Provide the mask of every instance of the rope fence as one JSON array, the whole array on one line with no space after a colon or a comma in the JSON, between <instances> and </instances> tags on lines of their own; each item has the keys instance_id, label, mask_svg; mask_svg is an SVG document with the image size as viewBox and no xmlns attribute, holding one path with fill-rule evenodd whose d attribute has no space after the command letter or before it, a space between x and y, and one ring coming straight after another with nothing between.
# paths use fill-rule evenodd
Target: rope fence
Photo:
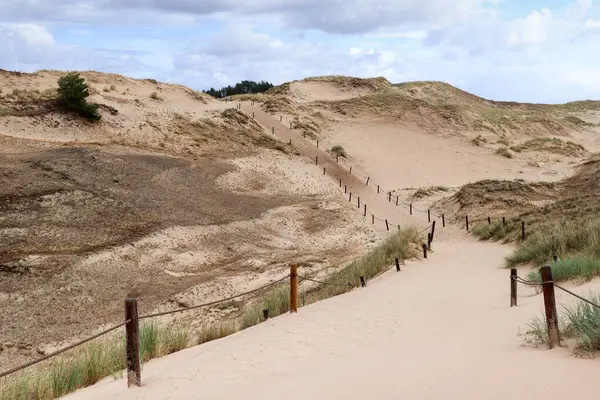
<instances>
[{"instance_id":1,"label":"rope fence","mask_svg":"<svg viewBox=\"0 0 600 400\"><path fill-rule=\"evenodd\" d=\"M594 307L600 309L600 305L597 304L557 284L553 279L551 266L545 266L540 268L541 282L526 280L519 276L516 268L512 268L510 274L510 303L511 307L516 307L518 302L517 299L517 283L536 288L536 292L539 293L537 288L541 288L543 293L546 322L548 334L548 343L550 349L560 345L560 334L558 320L558 316L555 297L555 287L578 299Z\"/></svg>"}]
</instances>

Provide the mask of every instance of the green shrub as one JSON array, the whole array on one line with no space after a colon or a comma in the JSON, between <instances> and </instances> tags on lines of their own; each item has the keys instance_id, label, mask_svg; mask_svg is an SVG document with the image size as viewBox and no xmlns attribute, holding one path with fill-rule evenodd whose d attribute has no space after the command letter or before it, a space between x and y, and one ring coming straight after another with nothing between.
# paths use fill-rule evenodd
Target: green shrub
<instances>
[{"instance_id":1,"label":"green shrub","mask_svg":"<svg viewBox=\"0 0 600 400\"><path fill-rule=\"evenodd\" d=\"M89 87L79 75L79 73L71 72L66 75L59 78L58 83L58 101L61 106L66 109L77 113L83 117L91 121L97 121L102 118L98 112L98 105L96 104L87 103L86 99L89 95Z\"/></svg>"}]
</instances>

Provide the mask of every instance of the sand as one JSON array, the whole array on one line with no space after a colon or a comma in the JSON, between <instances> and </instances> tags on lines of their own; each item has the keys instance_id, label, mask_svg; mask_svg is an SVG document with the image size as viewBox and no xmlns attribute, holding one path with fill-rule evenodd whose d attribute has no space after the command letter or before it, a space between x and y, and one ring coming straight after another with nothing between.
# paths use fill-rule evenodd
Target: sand
<instances>
[{"instance_id":1,"label":"sand","mask_svg":"<svg viewBox=\"0 0 600 400\"><path fill-rule=\"evenodd\" d=\"M566 348L550 350L523 347L517 332L532 314L539 312L543 306L542 297L520 287L519 307L509 308L509 281L507 271L499 268L503 257L511 249L498 245L478 243L466 238L459 240L435 244L435 252L428 261L407 264L401 273L389 272L369 283L367 288L301 308L297 314L281 316L229 337L152 361L142 371L143 387L127 389L125 380L109 378L95 386L64 397L68 399L226 399L248 398L329 399L333 398L356 399L571 399L594 398L600 388L597 373L600 361L574 358ZM559 294L557 301L561 304L569 299Z\"/></svg>"}]
</instances>

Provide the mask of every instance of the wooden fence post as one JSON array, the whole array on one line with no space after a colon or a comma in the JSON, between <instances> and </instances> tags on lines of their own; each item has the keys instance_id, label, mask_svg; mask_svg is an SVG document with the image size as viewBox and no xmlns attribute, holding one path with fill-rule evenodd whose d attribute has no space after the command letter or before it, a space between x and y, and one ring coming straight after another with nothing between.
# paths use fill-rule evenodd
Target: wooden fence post
<instances>
[{"instance_id":1,"label":"wooden fence post","mask_svg":"<svg viewBox=\"0 0 600 400\"><path fill-rule=\"evenodd\" d=\"M433 221L432 225L431 236L431 240L433 243L434 238L436 222L437 221Z\"/></svg>"},{"instance_id":2,"label":"wooden fence post","mask_svg":"<svg viewBox=\"0 0 600 400\"><path fill-rule=\"evenodd\" d=\"M265 321L269 319L269 309L267 308L268 309L263 309L263 317Z\"/></svg>"},{"instance_id":3,"label":"wooden fence post","mask_svg":"<svg viewBox=\"0 0 600 400\"><path fill-rule=\"evenodd\" d=\"M395 258L396 271L399 272L401 271L399 260L398 258Z\"/></svg>"},{"instance_id":4,"label":"wooden fence post","mask_svg":"<svg viewBox=\"0 0 600 400\"><path fill-rule=\"evenodd\" d=\"M488 216L487 218L488 220L488 224L491 225L491 217Z\"/></svg>"},{"instance_id":5,"label":"wooden fence post","mask_svg":"<svg viewBox=\"0 0 600 400\"><path fill-rule=\"evenodd\" d=\"M399 198L399 196L397 196L396 199L396 206L398 206Z\"/></svg>"},{"instance_id":6,"label":"wooden fence post","mask_svg":"<svg viewBox=\"0 0 600 400\"><path fill-rule=\"evenodd\" d=\"M360 197L357 197L357 207L360 208L361 207L360 202Z\"/></svg>"},{"instance_id":7,"label":"wooden fence post","mask_svg":"<svg viewBox=\"0 0 600 400\"><path fill-rule=\"evenodd\" d=\"M367 177L366 185L368 186L370 179L370 177Z\"/></svg>"},{"instance_id":8,"label":"wooden fence post","mask_svg":"<svg viewBox=\"0 0 600 400\"><path fill-rule=\"evenodd\" d=\"M445 227L445 216L446 215L442 214L442 226Z\"/></svg>"},{"instance_id":9,"label":"wooden fence post","mask_svg":"<svg viewBox=\"0 0 600 400\"><path fill-rule=\"evenodd\" d=\"M349 202L353 201L352 200L352 194L350 191L349 196Z\"/></svg>"},{"instance_id":10,"label":"wooden fence post","mask_svg":"<svg viewBox=\"0 0 600 400\"><path fill-rule=\"evenodd\" d=\"M366 287L366 282L364 276L360 276L360 279L361 287Z\"/></svg>"},{"instance_id":11,"label":"wooden fence post","mask_svg":"<svg viewBox=\"0 0 600 400\"><path fill-rule=\"evenodd\" d=\"M431 221L430 209L427 210L428 216L428 222L432 222Z\"/></svg>"},{"instance_id":12,"label":"wooden fence post","mask_svg":"<svg viewBox=\"0 0 600 400\"><path fill-rule=\"evenodd\" d=\"M506 218L503 216L502 220L503 226L506 226Z\"/></svg>"},{"instance_id":13,"label":"wooden fence post","mask_svg":"<svg viewBox=\"0 0 600 400\"><path fill-rule=\"evenodd\" d=\"M298 311L298 296L297 298L298 290L297 268L297 264L292 264L290 268L290 312L293 313Z\"/></svg>"},{"instance_id":14,"label":"wooden fence post","mask_svg":"<svg viewBox=\"0 0 600 400\"><path fill-rule=\"evenodd\" d=\"M428 251L431 251L431 240L432 242L431 234L429 231L427 234L427 247Z\"/></svg>"},{"instance_id":15,"label":"wooden fence post","mask_svg":"<svg viewBox=\"0 0 600 400\"><path fill-rule=\"evenodd\" d=\"M525 225L525 221L522 221L522 239L524 242L526 238Z\"/></svg>"},{"instance_id":16,"label":"wooden fence post","mask_svg":"<svg viewBox=\"0 0 600 400\"><path fill-rule=\"evenodd\" d=\"M377 185L377 191L378 195L380 192L380 187L381 186Z\"/></svg>"},{"instance_id":17,"label":"wooden fence post","mask_svg":"<svg viewBox=\"0 0 600 400\"><path fill-rule=\"evenodd\" d=\"M280 122L282 122L282 116L280 116Z\"/></svg>"},{"instance_id":18,"label":"wooden fence post","mask_svg":"<svg viewBox=\"0 0 600 400\"><path fill-rule=\"evenodd\" d=\"M362 215L366 217L367 213L367 206L368 205L364 204L364 215Z\"/></svg>"},{"instance_id":19,"label":"wooden fence post","mask_svg":"<svg viewBox=\"0 0 600 400\"><path fill-rule=\"evenodd\" d=\"M326 169L324 166L323 171L323 175L326 175Z\"/></svg>"},{"instance_id":20,"label":"wooden fence post","mask_svg":"<svg viewBox=\"0 0 600 400\"><path fill-rule=\"evenodd\" d=\"M141 387L141 370L139 344L140 340L139 324L137 304L137 299L130 298L125 300L125 320L130 320L126 325L126 347L127 369L127 379L128 387L135 386Z\"/></svg>"},{"instance_id":21,"label":"wooden fence post","mask_svg":"<svg viewBox=\"0 0 600 400\"><path fill-rule=\"evenodd\" d=\"M340 177L339 182L339 186L341 189L342 185L342 180Z\"/></svg>"},{"instance_id":22,"label":"wooden fence post","mask_svg":"<svg viewBox=\"0 0 600 400\"><path fill-rule=\"evenodd\" d=\"M469 222L468 215L465 216L466 224L466 230L469 231Z\"/></svg>"},{"instance_id":23,"label":"wooden fence post","mask_svg":"<svg viewBox=\"0 0 600 400\"><path fill-rule=\"evenodd\" d=\"M273 126L272 128L272 134L276 133L275 132L275 128Z\"/></svg>"},{"instance_id":24,"label":"wooden fence post","mask_svg":"<svg viewBox=\"0 0 600 400\"><path fill-rule=\"evenodd\" d=\"M422 246L423 250L423 256L426 260L427 258L427 244L423 244Z\"/></svg>"},{"instance_id":25,"label":"wooden fence post","mask_svg":"<svg viewBox=\"0 0 600 400\"><path fill-rule=\"evenodd\" d=\"M388 201L391 202L391 194L392 196L391 192L388 192Z\"/></svg>"},{"instance_id":26,"label":"wooden fence post","mask_svg":"<svg viewBox=\"0 0 600 400\"><path fill-rule=\"evenodd\" d=\"M352 167L350 167L349 172L351 175L352 173Z\"/></svg>"},{"instance_id":27,"label":"wooden fence post","mask_svg":"<svg viewBox=\"0 0 600 400\"><path fill-rule=\"evenodd\" d=\"M347 191L347 185L344 185L344 189L346 190L344 192L346 195Z\"/></svg>"},{"instance_id":28,"label":"wooden fence post","mask_svg":"<svg viewBox=\"0 0 600 400\"><path fill-rule=\"evenodd\" d=\"M317 157L316 155L315 160L316 165L318 165L318 155Z\"/></svg>"},{"instance_id":29,"label":"wooden fence post","mask_svg":"<svg viewBox=\"0 0 600 400\"><path fill-rule=\"evenodd\" d=\"M410 215L414 214L413 213L413 210L412 203L410 203L409 207L410 211Z\"/></svg>"},{"instance_id":30,"label":"wooden fence post","mask_svg":"<svg viewBox=\"0 0 600 400\"><path fill-rule=\"evenodd\" d=\"M372 215L372 224L376 223L375 222L375 217L373 213Z\"/></svg>"},{"instance_id":31,"label":"wooden fence post","mask_svg":"<svg viewBox=\"0 0 600 400\"><path fill-rule=\"evenodd\" d=\"M319 148L319 142L317 139L316 143L316 147Z\"/></svg>"},{"instance_id":32,"label":"wooden fence post","mask_svg":"<svg viewBox=\"0 0 600 400\"><path fill-rule=\"evenodd\" d=\"M517 282L516 278L518 274L517 272L517 268L511 268L510 278L511 282L510 306L513 307L513 306L517 306Z\"/></svg>"},{"instance_id":33,"label":"wooden fence post","mask_svg":"<svg viewBox=\"0 0 600 400\"><path fill-rule=\"evenodd\" d=\"M541 274L546 318L548 332L549 346L550 349L560 345L560 342L558 326L558 321L555 298L553 277L552 276L552 270L550 266L545 266L539 269Z\"/></svg>"},{"instance_id":34,"label":"wooden fence post","mask_svg":"<svg viewBox=\"0 0 600 400\"><path fill-rule=\"evenodd\" d=\"M293 125L291 121L290 122L290 129L293 129Z\"/></svg>"},{"instance_id":35,"label":"wooden fence post","mask_svg":"<svg viewBox=\"0 0 600 400\"><path fill-rule=\"evenodd\" d=\"M389 224L387 219L385 220L386 226L387 231L389 231Z\"/></svg>"}]
</instances>

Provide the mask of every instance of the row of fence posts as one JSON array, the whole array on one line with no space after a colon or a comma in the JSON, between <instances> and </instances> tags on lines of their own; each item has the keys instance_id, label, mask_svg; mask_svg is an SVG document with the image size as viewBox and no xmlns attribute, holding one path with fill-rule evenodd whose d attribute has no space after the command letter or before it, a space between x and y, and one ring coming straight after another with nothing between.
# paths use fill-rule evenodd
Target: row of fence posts
<instances>
[{"instance_id":1,"label":"row of fence posts","mask_svg":"<svg viewBox=\"0 0 600 400\"><path fill-rule=\"evenodd\" d=\"M542 283L541 285L543 293L545 314L548 334L548 340L549 348L552 349L557 346L560 346L560 342L558 322L558 316L556 307L555 292L552 270L551 266L545 266L540 268L540 272ZM516 268L512 268L510 272L510 303L511 307L517 306L517 285L518 273Z\"/></svg>"},{"instance_id":2,"label":"row of fence posts","mask_svg":"<svg viewBox=\"0 0 600 400\"><path fill-rule=\"evenodd\" d=\"M526 241L526 228L525 221L521 221L521 237L522 241ZM468 215L465 215L465 222L466 230L469 231L470 227L469 223L469 219ZM488 225L492 225L492 220L489 216L487 217ZM506 217L502 217L502 223L505 227L506 225ZM444 219L444 215L442 213L442 219Z\"/></svg>"}]
</instances>

